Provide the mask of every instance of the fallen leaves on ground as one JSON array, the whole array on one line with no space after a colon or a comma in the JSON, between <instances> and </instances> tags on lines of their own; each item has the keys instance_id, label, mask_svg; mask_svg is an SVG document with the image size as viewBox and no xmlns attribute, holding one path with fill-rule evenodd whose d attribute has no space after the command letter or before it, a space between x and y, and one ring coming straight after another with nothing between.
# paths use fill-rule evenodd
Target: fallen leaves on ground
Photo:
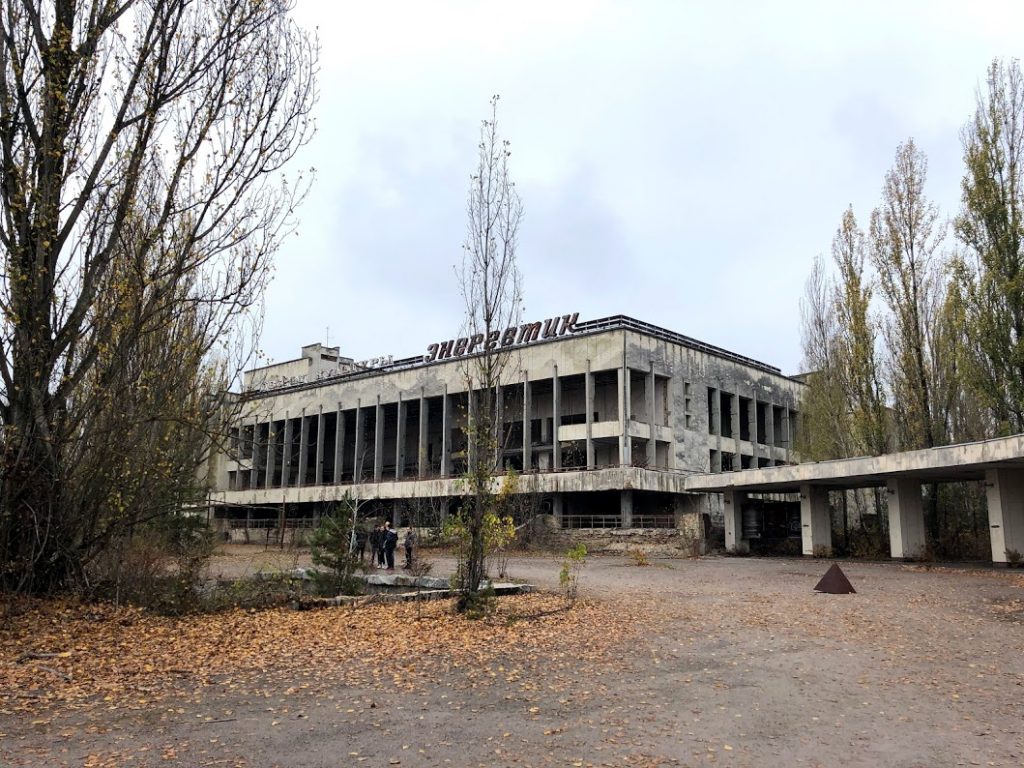
<instances>
[{"instance_id":1,"label":"fallen leaves on ground","mask_svg":"<svg viewBox=\"0 0 1024 768\"><path fill-rule=\"evenodd\" d=\"M205 685L237 686L251 679L302 674L302 686L319 677L354 685L384 685L414 689L421 680L441 672L459 672L474 686L499 678L514 682L521 673L515 662L542 654L553 663L603 658L608 648L635 632L639 617L627 606L580 602L568 610L559 596L537 594L502 598L494 615L476 622L453 613L449 602L381 605L296 612L285 608L261 611L235 610L218 614L176 618L156 616L131 607L61 601L32 600L0 630L0 711L31 711L58 703L66 707L147 707L172 692L186 692Z\"/></svg>"}]
</instances>

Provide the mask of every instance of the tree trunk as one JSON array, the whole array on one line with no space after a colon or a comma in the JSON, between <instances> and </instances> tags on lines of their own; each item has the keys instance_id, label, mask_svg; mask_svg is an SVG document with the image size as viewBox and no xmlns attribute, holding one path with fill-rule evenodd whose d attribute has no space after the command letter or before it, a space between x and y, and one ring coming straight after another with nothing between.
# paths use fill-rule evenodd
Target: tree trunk
<instances>
[{"instance_id":1,"label":"tree trunk","mask_svg":"<svg viewBox=\"0 0 1024 768\"><path fill-rule=\"evenodd\" d=\"M2 566L2 587L7 590L49 593L64 585L73 572L73 542L64 540L67 534L61 515L60 483L57 464L51 451L47 450L29 422L22 427L29 432L19 432L19 426L6 426L8 440L5 445L3 473L3 544L7 560Z\"/></svg>"}]
</instances>

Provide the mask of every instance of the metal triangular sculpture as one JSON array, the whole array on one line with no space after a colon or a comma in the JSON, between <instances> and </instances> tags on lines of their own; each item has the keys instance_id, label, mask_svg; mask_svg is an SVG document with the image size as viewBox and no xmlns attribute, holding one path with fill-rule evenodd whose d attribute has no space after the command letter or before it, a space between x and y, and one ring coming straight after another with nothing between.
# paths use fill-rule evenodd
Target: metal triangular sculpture
<instances>
[{"instance_id":1,"label":"metal triangular sculpture","mask_svg":"<svg viewBox=\"0 0 1024 768\"><path fill-rule=\"evenodd\" d=\"M846 576L837 564L833 564L814 588L814 591L831 594L847 594L856 593L856 591Z\"/></svg>"}]
</instances>

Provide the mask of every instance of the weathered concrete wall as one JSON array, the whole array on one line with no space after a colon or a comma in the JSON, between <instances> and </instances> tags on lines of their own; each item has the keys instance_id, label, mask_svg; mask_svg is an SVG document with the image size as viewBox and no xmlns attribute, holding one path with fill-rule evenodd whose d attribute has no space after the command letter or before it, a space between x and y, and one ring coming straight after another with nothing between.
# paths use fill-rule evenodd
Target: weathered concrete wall
<instances>
[{"instance_id":1,"label":"weathered concrete wall","mask_svg":"<svg viewBox=\"0 0 1024 768\"><path fill-rule=\"evenodd\" d=\"M577 542L583 542L590 554L625 554L631 551L639 551L648 556L695 556L701 554L701 541L686 529L635 529L577 529L560 531L550 545L557 549L565 548Z\"/></svg>"},{"instance_id":2,"label":"weathered concrete wall","mask_svg":"<svg viewBox=\"0 0 1024 768\"><path fill-rule=\"evenodd\" d=\"M788 462L794 459L788 435L774 435L774 428L770 430L775 446L711 434L711 416L708 406L708 388L785 409L788 420L790 412L798 412L803 384L786 376L655 337L628 330L625 335L627 365L634 370L645 371L653 369L656 377L668 377L668 420L674 440L674 467L689 471L710 472L710 450L724 451L736 454ZM660 401L656 396L656 417L663 416ZM636 393L630 402L638 403Z\"/></svg>"}]
</instances>

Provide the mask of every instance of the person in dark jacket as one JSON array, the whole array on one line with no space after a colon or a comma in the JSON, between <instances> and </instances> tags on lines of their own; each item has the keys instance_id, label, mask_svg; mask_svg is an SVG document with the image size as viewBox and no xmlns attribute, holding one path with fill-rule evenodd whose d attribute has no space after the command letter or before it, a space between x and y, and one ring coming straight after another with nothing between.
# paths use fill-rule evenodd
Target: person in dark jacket
<instances>
[{"instance_id":1,"label":"person in dark jacket","mask_svg":"<svg viewBox=\"0 0 1024 768\"><path fill-rule=\"evenodd\" d=\"M394 554L398 539L398 535L391 527L390 521L386 521L384 525L384 550L388 571L394 571Z\"/></svg>"},{"instance_id":2,"label":"person in dark jacket","mask_svg":"<svg viewBox=\"0 0 1024 768\"><path fill-rule=\"evenodd\" d=\"M360 526L356 528L355 537L355 549L358 553L360 563L364 562L364 557L368 542L369 536L369 532L364 527Z\"/></svg>"},{"instance_id":3,"label":"person in dark jacket","mask_svg":"<svg viewBox=\"0 0 1024 768\"><path fill-rule=\"evenodd\" d=\"M407 569L411 569L413 564L413 558L414 548L417 542L417 535L414 528L410 526L405 536L404 543L406 558L404 568Z\"/></svg>"},{"instance_id":4,"label":"person in dark jacket","mask_svg":"<svg viewBox=\"0 0 1024 768\"><path fill-rule=\"evenodd\" d=\"M371 564L380 567L384 564L383 552L383 541L384 537L382 525L376 525L369 536L369 542L371 554Z\"/></svg>"}]
</instances>

